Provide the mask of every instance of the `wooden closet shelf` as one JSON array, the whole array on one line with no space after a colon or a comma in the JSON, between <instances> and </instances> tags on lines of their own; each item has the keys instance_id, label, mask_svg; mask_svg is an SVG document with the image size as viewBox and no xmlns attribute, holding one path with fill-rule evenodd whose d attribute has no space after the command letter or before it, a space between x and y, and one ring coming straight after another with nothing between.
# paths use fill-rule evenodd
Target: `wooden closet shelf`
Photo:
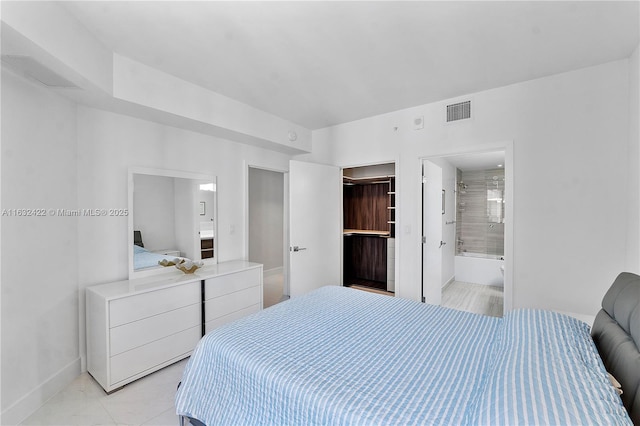
<instances>
[{"instance_id":1,"label":"wooden closet shelf","mask_svg":"<svg viewBox=\"0 0 640 426\"><path fill-rule=\"evenodd\" d=\"M385 237L389 237L391 232L387 231L368 230L348 229L344 229L342 233L346 236L353 235L376 236Z\"/></svg>"}]
</instances>

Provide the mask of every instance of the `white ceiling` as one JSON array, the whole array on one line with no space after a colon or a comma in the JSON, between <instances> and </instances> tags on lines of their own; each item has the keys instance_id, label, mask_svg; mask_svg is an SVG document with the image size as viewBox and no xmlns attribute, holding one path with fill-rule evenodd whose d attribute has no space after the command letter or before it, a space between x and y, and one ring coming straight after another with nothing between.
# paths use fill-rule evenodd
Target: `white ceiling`
<instances>
[{"instance_id":1,"label":"white ceiling","mask_svg":"<svg viewBox=\"0 0 640 426\"><path fill-rule=\"evenodd\" d=\"M639 44L639 1L501 2L437 2L431 1L389 2L294 2L76 1L63 3L98 39L115 52L309 128L315 129L401 109L628 57Z\"/></svg>"},{"instance_id":2,"label":"white ceiling","mask_svg":"<svg viewBox=\"0 0 640 426\"><path fill-rule=\"evenodd\" d=\"M456 168L465 171L473 171L495 169L500 168L505 166L505 151L494 151L492 152L482 152L478 153L464 154L442 157L442 159L447 161Z\"/></svg>"}]
</instances>

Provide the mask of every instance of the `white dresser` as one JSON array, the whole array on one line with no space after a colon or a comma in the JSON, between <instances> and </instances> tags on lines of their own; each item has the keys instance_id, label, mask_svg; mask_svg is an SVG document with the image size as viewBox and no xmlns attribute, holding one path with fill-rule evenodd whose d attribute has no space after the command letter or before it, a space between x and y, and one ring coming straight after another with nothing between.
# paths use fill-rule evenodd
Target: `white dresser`
<instances>
[{"instance_id":1,"label":"white dresser","mask_svg":"<svg viewBox=\"0 0 640 426\"><path fill-rule=\"evenodd\" d=\"M89 372L108 393L139 378L189 356L203 334L223 324L262 309L262 265L244 261L231 261L203 267L194 274L184 274L176 269L159 276L135 280L129 280L87 287L86 292L87 347L87 367Z\"/></svg>"},{"instance_id":2,"label":"white dresser","mask_svg":"<svg viewBox=\"0 0 640 426\"><path fill-rule=\"evenodd\" d=\"M263 292L262 285L262 265L258 268L250 268L231 274L214 276L205 280L204 295L204 316L205 334L218 326L258 311L262 309L262 296Z\"/></svg>"}]
</instances>

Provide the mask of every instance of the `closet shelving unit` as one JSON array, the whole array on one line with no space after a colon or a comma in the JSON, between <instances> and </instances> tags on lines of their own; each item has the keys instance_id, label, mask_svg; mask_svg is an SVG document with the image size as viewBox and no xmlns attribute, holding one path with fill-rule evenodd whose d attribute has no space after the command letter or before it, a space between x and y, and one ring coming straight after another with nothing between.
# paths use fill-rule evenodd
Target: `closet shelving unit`
<instances>
[{"instance_id":1,"label":"closet shelving unit","mask_svg":"<svg viewBox=\"0 0 640 426\"><path fill-rule=\"evenodd\" d=\"M389 263L394 261L393 251L389 246L395 234L395 176L390 175L357 178L347 176L343 176L344 242L344 282L346 286L357 285L375 288L381 290L388 290L389 272ZM390 271L393 276L393 264Z\"/></svg>"},{"instance_id":2,"label":"closet shelving unit","mask_svg":"<svg viewBox=\"0 0 640 426\"><path fill-rule=\"evenodd\" d=\"M388 208L389 217L388 224L390 237L393 238L395 237L396 211L395 199L396 195L395 188L395 176L389 176L389 188L387 193L388 197Z\"/></svg>"}]
</instances>

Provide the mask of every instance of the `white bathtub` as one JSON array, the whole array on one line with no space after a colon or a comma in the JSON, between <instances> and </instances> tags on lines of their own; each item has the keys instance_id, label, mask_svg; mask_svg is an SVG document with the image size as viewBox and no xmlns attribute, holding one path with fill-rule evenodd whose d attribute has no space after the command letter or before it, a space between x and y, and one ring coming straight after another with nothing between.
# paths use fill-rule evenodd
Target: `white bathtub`
<instances>
[{"instance_id":1,"label":"white bathtub","mask_svg":"<svg viewBox=\"0 0 640 426\"><path fill-rule=\"evenodd\" d=\"M455 256L455 280L458 281L503 287L504 283L503 275L500 268L505 263L501 256L464 252Z\"/></svg>"}]
</instances>

